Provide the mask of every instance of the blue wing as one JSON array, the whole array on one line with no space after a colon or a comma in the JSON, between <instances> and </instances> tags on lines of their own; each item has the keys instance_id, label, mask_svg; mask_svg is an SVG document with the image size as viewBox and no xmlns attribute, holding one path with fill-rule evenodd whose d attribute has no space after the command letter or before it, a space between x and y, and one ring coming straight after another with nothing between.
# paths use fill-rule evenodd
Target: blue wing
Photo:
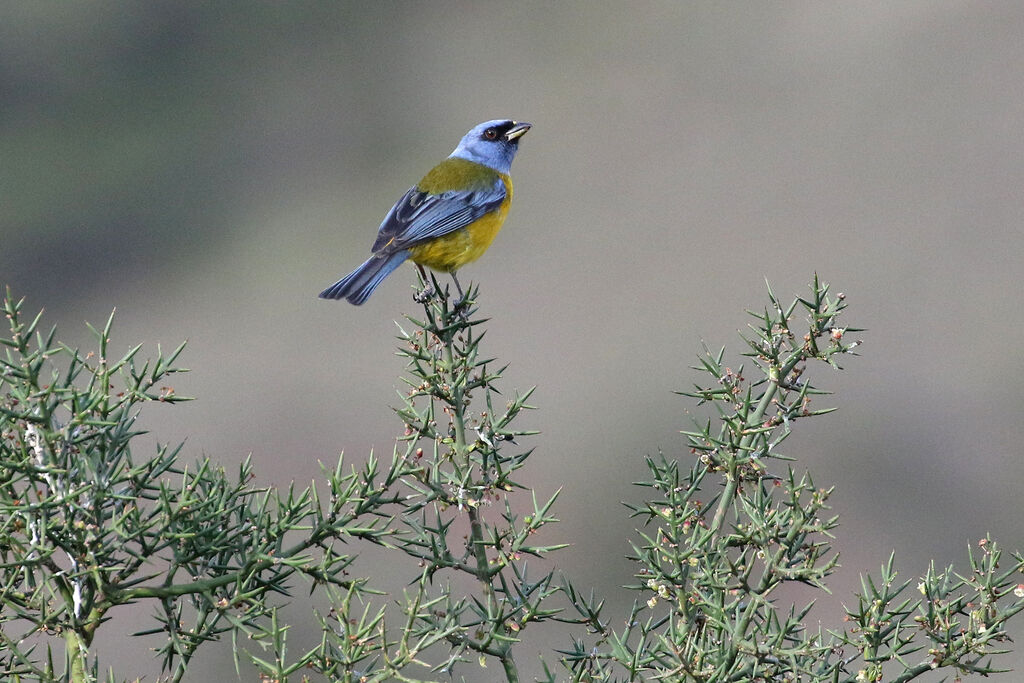
<instances>
[{"instance_id":1,"label":"blue wing","mask_svg":"<svg viewBox=\"0 0 1024 683\"><path fill-rule=\"evenodd\" d=\"M431 194L412 188L394 205L382 222L372 249L377 252L385 249L390 252L406 249L465 227L484 215L498 209L507 196L505 185L499 177L491 187Z\"/></svg>"}]
</instances>

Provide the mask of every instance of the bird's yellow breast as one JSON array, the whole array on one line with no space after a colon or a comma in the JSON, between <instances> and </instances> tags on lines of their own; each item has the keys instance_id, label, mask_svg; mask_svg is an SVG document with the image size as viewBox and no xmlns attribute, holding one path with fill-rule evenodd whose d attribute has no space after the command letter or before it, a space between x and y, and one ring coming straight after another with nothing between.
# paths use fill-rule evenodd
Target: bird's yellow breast
<instances>
[{"instance_id":1,"label":"bird's yellow breast","mask_svg":"<svg viewBox=\"0 0 1024 683\"><path fill-rule=\"evenodd\" d=\"M479 258L488 248L498 233L508 214L513 188L510 177L505 174L498 174L506 188L506 197L496 210L482 216L467 226L448 234L411 248L410 257L413 262L441 272L451 272L470 262ZM434 188L428 187L429 174L419 185L420 189L434 192Z\"/></svg>"}]
</instances>

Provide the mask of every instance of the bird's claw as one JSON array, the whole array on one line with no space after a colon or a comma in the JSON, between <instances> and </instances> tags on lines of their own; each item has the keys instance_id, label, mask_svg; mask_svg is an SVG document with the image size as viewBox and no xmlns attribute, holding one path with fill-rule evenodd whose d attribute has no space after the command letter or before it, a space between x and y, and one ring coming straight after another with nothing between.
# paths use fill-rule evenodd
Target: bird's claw
<instances>
[{"instance_id":1,"label":"bird's claw","mask_svg":"<svg viewBox=\"0 0 1024 683\"><path fill-rule=\"evenodd\" d=\"M473 303L468 296L464 295L454 303L452 312L464 319L468 318L470 311L470 307Z\"/></svg>"},{"instance_id":2,"label":"bird's claw","mask_svg":"<svg viewBox=\"0 0 1024 683\"><path fill-rule=\"evenodd\" d=\"M428 303L435 293L435 289L432 285L428 284L422 289L413 294L413 298L416 303L423 304Z\"/></svg>"}]
</instances>

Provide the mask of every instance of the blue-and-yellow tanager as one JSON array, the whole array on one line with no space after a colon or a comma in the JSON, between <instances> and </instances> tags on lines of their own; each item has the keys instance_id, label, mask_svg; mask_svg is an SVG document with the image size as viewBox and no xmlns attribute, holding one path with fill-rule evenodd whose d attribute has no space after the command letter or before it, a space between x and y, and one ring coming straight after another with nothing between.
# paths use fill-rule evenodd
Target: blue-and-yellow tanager
<instances>
[{"instance_id":1,"label":"blue-and-yellow tanager","mask_svg":"<svg viewBox=\"0 0 1024 683\"><path fill-rule=\"evenodd\" d=\"M481 256L491 244L506 218L514 191L509 173L521 137L531 128L531 124L507 120L494 120L479 124L467 133L449 157L431 170L393 206L380 225L370 258L351 273L323 291L319 296L328 299L345 299L356 306L364 303L378 285L406 259L410 259L419 266L455 275L457 269Z\"/></svg>"}]
</instances>

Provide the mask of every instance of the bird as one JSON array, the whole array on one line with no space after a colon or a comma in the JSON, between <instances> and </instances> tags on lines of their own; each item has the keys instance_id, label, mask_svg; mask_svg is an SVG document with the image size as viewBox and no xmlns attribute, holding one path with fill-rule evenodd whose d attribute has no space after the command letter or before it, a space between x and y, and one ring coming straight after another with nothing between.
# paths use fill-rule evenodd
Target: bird
<instances>
[{"instance_id":1,"label":"bird","mask_svg":"<svg viewBox=\"0 0 1024 683\"><path fill-rule=\"evenodd\" d=\"M353 271L320 293L320 298L335 300L344 299L355 305L362 305L386 277L408 259L415 263L426 281L425 267L451 274L463 302L465 298L455 273L462 266L480 257L489 247L506 219L514 189L509 173L521 139L533 126L529 123L498 119L479 123L464 136L449 157L434 167L391 208L380 225L370 258Z\"/></svg>"}]
</instances>

